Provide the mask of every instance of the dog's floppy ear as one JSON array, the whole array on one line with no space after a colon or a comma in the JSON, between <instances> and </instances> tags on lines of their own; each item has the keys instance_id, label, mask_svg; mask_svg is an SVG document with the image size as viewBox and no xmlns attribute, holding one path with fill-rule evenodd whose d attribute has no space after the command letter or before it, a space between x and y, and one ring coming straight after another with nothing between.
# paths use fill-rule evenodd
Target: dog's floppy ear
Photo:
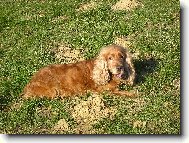
<instances>
[{"instance_id":1,"label":"dog's floppy ear","mask_svg":"<svg viewBox=\"0 0 189 143\"><path fill-rule=\"evenodd\" d=\"M108 69L107 62L104 56L100 55L99 55L95 61L94 65L93 74L92 72L92 77L94 81L97 85L105 85L110 79L110 77Z\"/></svg>"},{"instance_id":2,"label":"dog's floppy ear","mask_svg":"<svg viewBox=\"0 0 189 143\"><path fill-rule=\"evenodd\" d=\"M132 59L132 55L129 53L128 49L125 49L126 58L125 59L125 66L124 64L125 68L126 71L128 76L126 80L127 84L132 85L133 85L135 78L136 74L135 76L135 71Z\"/></svg>"}]
</instances>

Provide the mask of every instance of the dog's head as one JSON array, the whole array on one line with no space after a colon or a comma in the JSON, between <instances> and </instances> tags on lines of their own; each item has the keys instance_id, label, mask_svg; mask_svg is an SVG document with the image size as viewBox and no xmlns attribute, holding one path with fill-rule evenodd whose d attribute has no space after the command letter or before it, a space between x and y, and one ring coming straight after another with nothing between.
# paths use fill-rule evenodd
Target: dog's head
<instances>
[{"instance_id":1,"label":"dog's head","mask_svg":"<svg viewBox=\"0 0 189 143\"><path fill-rule=\"evenodd\" d=\"M112 76L116 78L121 79L127 80L129 84L133 84L135 73L135 71L132 63L132 59L128 50L120 46L116 45L110 45L101 49L100 53L95 62L95 64L93 72L93 78L97 85L103 85L105 84L110 80Z\"/></svg>"}]
</instances>

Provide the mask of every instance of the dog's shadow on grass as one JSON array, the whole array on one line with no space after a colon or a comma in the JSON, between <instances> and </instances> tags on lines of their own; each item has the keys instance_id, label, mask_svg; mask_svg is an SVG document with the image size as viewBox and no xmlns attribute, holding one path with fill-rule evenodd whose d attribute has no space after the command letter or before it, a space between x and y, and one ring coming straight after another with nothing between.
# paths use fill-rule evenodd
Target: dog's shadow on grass
<instances>
[{"instance_id":1,"label":"dog's shadow on grass","mask_svg":"<svg viewBox=\"0 0 189 143\"><path fill-rule=\"evenodd\" d=\"M149 74L154 72L158 64L158 60L156 60L152 58L148 59L144 59L136 60L133 61L136 72L136 76L135 83L138 84L145 82L145 76L147 76Z\"/></svg>"}]
</instances>

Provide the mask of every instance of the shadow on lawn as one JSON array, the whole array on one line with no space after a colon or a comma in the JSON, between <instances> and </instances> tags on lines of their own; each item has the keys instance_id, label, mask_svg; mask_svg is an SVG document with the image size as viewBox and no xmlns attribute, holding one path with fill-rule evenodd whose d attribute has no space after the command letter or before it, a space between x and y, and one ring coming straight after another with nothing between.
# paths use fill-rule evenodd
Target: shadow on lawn
<instances>
[{"instance_id":1,"label":"shadow on lawn","mask_svg":"<svg viewBox=\"0 0 189 143\"><path fill-rule=\"evenodd\" d=\"M145 76L149 74L154 72L155 68L157 67L158 61L152 58L150 59L143 59L134 61L134 64L136 72L136 84L137 84L141 83L145 81Z\"/></svg>"}]
</instances>

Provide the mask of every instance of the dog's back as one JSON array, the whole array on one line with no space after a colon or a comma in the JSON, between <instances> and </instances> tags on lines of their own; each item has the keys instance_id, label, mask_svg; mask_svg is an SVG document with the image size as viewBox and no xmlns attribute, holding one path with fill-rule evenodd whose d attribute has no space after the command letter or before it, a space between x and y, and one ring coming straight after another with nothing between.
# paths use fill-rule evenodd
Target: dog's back
<instances>
[{"instance_id":1,"label":"dog's back","mask_svg":"<svg viewBox=\"0 0 189 143\"><path fill-rule=\"evenodd\" d=\"M91 78L91 73L93 69L94 65L94 60L88 60L86 61L82 61L77 63L67 64L62 64L56 65L56 64L45 67L41 69L36 73L34 75L31 80L27 85L24 90L23 97L27 98L30 97L35 97L33 96L42 97L53 98L58 96L63 97L75 94L79 94L91 89L95 86L94 82Z\"/></svg>"}]
</instances>

